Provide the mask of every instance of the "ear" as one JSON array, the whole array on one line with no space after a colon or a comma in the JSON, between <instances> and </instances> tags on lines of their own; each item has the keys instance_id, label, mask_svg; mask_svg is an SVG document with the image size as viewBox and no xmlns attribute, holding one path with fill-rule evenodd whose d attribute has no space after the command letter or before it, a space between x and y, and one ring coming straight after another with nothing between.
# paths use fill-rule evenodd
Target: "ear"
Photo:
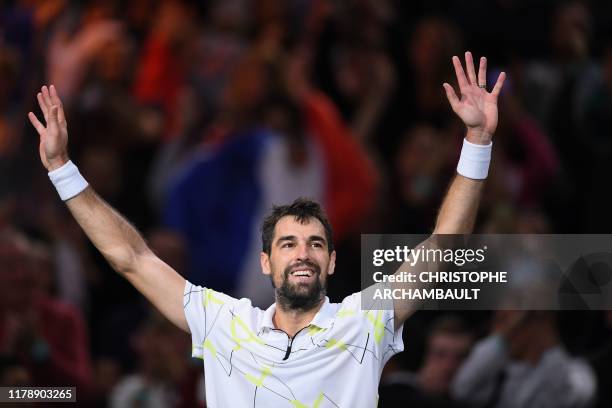
<instances>
[{"instance_id":1,"label":"ear","mask_svg":"<svg viewBox=\"0 0 612 408\"><path fill-rule=\"evenodd\" d=\"M262 272L265 275L269 275L271 274L270 263L269 255L266 253L262 251L260 254L260 261Z\"/></svg>"},{"instance_id":2,"label":"ear","mask_svg":"<svg viewBox=\"0 0 612 408\"><path fill-rule=\"evenodd\" d=\"M330 255L330 262L328 268L328 275L333 275L333 274L335 271L336 256L336 252L334 249Z\"/></svg>"}]
</instances>

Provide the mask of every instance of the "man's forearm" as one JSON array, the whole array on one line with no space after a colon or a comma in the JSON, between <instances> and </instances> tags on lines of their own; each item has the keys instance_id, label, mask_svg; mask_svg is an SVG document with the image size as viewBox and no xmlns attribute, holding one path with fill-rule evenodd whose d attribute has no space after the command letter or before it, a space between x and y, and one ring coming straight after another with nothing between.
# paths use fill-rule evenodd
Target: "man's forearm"
<instances>
[{"instance_id":1,"label":"man's forearm","mask_svg":"<svg viewBox=\"0 0 612 408\"><path fill-rule=\"evenodd\" d=\"M66 202L69 209L78 223L95 246L107 260L115 270L123 274L133 271L137 257L149 251L145 241L133 226L115 210L96 194L92 188L88 187L81 193Z\"/></svg>"},{"instance_id":2,"label":"man's forearm","mask_svg":"<svg viewBox=\"0 0 612 408\"><path fill-rule=\"evenodd\" d=\"M182 298L185 281L179 274L161 260L149 249L144 240L135 228L115 210L100 198L90 186L78 195L65 202L79 224L93 243L115 270L121 274L165 316L182 330L189 331L188 325L184 315Z\"/></svg>"},{"instance_id":3,"label":"man's forearm","mask_svg":"<svg viewBox=\"0 0 612 408\"><path fill-rule=\"evenodd\" d=\"M453 180L441 206L436 222L434 234L467 234L472 232L475 222L476 216L484 186L484 180L475 180L457 174Z\"/></svg>"},{"instance_id":4,"label":"man's forearm","mask_svg":"<svg viewBox=\"0 0 612 408\"><path fill-rule=\"evenodd\" d=\"M431 249L444 248L449 246L436 234L468 234L472 232L485 180L475 180L457 174L453 180L442 204L436 223L433 235L419 245L418 248ZM419 300L394 300L396 319L396 325L402 322L418 308ZM418 263L414 265L405 262L396 273L404 271L423 270L435 270L440 265ZM422 289L432 287L433 283L394 283L394 289Z\"/></svg>"}]
</instances>

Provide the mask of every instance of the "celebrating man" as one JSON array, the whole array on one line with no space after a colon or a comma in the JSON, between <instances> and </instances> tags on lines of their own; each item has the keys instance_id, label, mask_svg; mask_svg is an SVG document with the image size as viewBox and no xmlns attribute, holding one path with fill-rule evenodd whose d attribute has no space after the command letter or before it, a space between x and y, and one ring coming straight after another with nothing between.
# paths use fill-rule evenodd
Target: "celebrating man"
<instances>
[{"instance_id":1,"label":"celebrating man","mask_svg":"<svg viewBox=\"0 0 612 408\"><path fill-rule=\"evenodd\" d=\"M415 309L396 300L394 310L362 311L360 293L354 294L339 303L330 303L325 295L327 280L334 271L336 259L330 225L319 205L311 201L299 199L289 205L274 208L263 224L261 266L264 274L269 275L275 290L275 303L265 311L252 307L248 299L237 299L188 282L151 252L138 232L91 189L67 155L67 125L61 102L54 87L43 86L37 97L46 123L45 127L31 111L28 117L40 135L40 157L62 199L93 243L118 273L124 276L171 321L192 336L194 356L204 359L207 401L213 407L274 406L301 407L374 407L377 403L377 389L382 369L390 357L403 349L401 334L403 323ZM443 85L452 108L466 125L467 133L457 171L440 210L434 234L463 234L472 230L491 155L491 139L497 125L497 101L505 76L502 72L490 94L486 89L486 58L481 58L477 76L470 52L465 53L467 76L458 57L452 57L461 97L447 83Z\"/></svg>"}]
</instances>

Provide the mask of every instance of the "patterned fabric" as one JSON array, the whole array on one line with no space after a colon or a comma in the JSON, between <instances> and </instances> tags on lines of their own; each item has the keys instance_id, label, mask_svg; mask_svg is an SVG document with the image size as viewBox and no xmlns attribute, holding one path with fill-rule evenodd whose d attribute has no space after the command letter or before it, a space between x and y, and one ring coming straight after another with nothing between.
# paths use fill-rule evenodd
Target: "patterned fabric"
<instances>
[{"instance_id":1,"label":"patterned fabric","mask_svg":"<svg viewBox=\"0 0 612 408\"><path fill-rule=\"evenodd\" d=\"M265 311L252 306L249 299L236 299L219 292L186 282L184 296L185 314L192 334L193 356L204 359L206 398L209 407L345 407L349 408L376 407L378 398L377 391L382 370L386 362L394 355L403 350L402 325L395 331L393 310L362 310L360 292L345 298L342 303L330 303L328 297L310 324L291 338L284 332L275 328L272 322L275 311L274 304Z\"/></svg>"}]
</instances>

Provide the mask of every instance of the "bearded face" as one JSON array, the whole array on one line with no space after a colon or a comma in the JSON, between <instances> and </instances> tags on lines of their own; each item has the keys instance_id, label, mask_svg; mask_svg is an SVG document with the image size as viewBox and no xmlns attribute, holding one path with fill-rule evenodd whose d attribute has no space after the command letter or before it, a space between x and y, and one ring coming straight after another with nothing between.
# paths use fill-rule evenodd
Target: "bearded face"
<instances>
[{"instance_id":1,"label":"bearded face","mask_svg":"<svg viewBox=\"0 0 612 408\"><path fill-rule=\"evenodd\" d=\"M276 299L284 310L309 310L317 305L324 297L326 293L327 282L321 278L320 266L313 262L308 260L304 260L295 265L286 267L281 276L283 278L281 286L275 286L274 280L271 278L274 289L275 287Z\"/></svg>"},{"instance_id":2,"label":"bearded face","mask_svg":"<svg viewBox=\"0 0 612 408\"><path fill-rule=\"evenodd\" d=\"M326 291L328 275L332 275L335 265L335 252L329 253L323 225L316 219L311 219L303 224L299 222L291 215L280 219L276 225L270 256L262 252L261 259L263 272L270 276L275 292L277 305L285 310L298 310L305 311L316 307L324 298Z\"/></svg>"}]
</instances>

